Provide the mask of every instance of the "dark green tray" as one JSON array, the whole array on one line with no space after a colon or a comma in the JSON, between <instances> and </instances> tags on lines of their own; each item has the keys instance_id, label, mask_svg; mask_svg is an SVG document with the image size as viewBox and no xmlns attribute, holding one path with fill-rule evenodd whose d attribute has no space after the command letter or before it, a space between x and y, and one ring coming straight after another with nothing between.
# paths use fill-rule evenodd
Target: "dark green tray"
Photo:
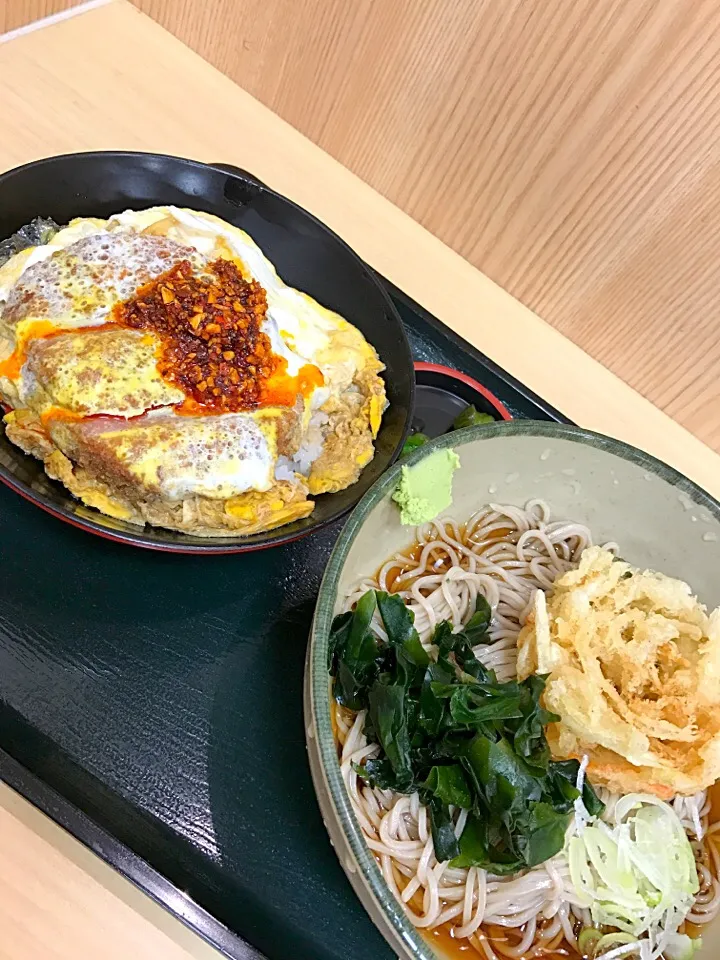
<instances>
[{"instance_id":1,"label":"dark green tray","mask_svg":"<svg viewBox=\"0 0 720 960\"><path fill-rule=\"evenodd\" d=\"M1 577L0 582L0 776L229 956L278 960L383 960L393 955L356 899L337 862L318 812L307 764L302 709L302 684L306 642L319 581L341 524L281 548L237 556L179 556L143 551L103 540L61 523L2 487L0 494ZM405 323L416 358L462 370L490 388L516 416L560 420L566 419L388 284Z\"/></svg>"}]
</instances>

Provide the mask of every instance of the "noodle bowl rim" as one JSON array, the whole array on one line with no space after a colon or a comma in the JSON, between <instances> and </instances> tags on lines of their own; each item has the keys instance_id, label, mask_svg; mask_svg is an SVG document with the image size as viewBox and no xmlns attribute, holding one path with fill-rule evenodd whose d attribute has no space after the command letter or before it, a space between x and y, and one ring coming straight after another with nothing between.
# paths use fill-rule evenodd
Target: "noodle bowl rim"
<instances>
[{"instance_id":1,"label":"noodle bowl rim","mask_svg":"<svg viewBox=\"0 0 720 960\"><path fill-rule=\"evenodd\" d=\"M372 920L393 949L417 960L438 960L439 956L409 921L385 881L353 812L341 774L330 713L331 695L327 665L328 638L337 601L338 587L350 550L371 512L395 490L402 466L411 466L437 450L463 447L486 439L523 436L575 442L607 452L659 477L689 497L693 503L707 510L720 525L720 502L670 465L624 442L569 424L540 421L514 420L468 428L434 439L391 467L366 493L350 515L330 556L320 587L307 651L304 684L305 731L313 783L325 825L343 869Z\"/></svg>"}]
</instances>

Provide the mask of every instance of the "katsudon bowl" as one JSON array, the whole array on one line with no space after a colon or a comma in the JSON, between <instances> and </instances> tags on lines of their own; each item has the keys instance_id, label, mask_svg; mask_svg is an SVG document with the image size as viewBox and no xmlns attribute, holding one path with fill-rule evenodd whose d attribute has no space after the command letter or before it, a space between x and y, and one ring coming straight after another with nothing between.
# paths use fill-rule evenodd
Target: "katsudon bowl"
<instances>
[{"instance_id":1,"label":"katsudon bowl","mask_svg":"<svg viewBox=\"0 0 720 960\"><path fill-rule=\"evenodd\" d=\"M289 542L326 526L348 512L397 457L409 430L414 398L414 375L411 353L400 318L378 278L340 238L310 214L238 168L196 162L168 156L122 152L103 152L52 157L0 174L0 241L41 216L63 226L78 218L109 218L127 211L142 211L152 207L184 208L213 216L248 235L255 252L258 248L282 281L329 317L331 310L360 333L383 368L379 376L373 372L376 393L388 400L372 446L357 463L363 463L357 479L336 492L310 492L314 505L310 514L264 531L246 533L224 530L222 536L201 535L125 519L116 509L114 517L94 507L72 495L67 488L47 474L42 461L18 448L4 431L0 439L0 480L45 511L87 531L120 542L158 550L184 553L233 553L259 549ZM329 482L324 487L333 489L341 485ZM5 396L6 409L14 407Z\"/></svg>"}]
</instances>

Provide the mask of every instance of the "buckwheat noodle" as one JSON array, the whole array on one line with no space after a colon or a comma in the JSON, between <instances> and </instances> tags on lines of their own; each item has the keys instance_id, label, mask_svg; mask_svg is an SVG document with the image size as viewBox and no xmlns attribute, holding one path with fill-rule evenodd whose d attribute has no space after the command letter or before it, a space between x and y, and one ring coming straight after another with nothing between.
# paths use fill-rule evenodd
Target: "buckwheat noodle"
<instances>
[{"instance_id":1,"label":"buckwheat noodle","mask_svg":"<svg viewBox=\"0 0 720 960\"><path fill-rule=\"evenodd\" d=\"M363 733L366 712L355 713L334 705L342 775L358 822L388 884L412 924L426 932L444 926L453 938L469 946L484 960L517 960L550 955L557 949L577 948L577 934L591 923L589 912L578 904L564 859L561 855L520 875L498 878L479 868L454 868L436 861L427 812L416 793L410 797L368 786L357 775L352 767L377 754L378 746L368 743ZM375 588L399 594L414 613L416 628L426 649L438 621L449 620L458 628L473 614L478 593L492 605L491 644L475 647L475 655L503 681L516 676L516 640L538 589L550 590L556 578L577 564L583 550L592 544L590 529L578 522L553 520L547 503L535 498L522 507L487 504L462 525L454 521L433 522L418 528L416 546L385 561L375 576L361 580L346 598L345 609L350 609L367 589ZM720 853L709 837L720 831L720 822L710 825L710 802L704 792L692 798L677 798L673 803L694 847L701 887L688 920L694 924L704 924L720 913ZM463 832L467 811L454 810L456 836ZM606 808L605 817L610 818L617 798L600 789ZM377 614L372 624L378 637L386 638ZM636 944L623 949L622 956L637 956ZM604 546L617 553L616 543Z\"/></svg>"}]
</instances>

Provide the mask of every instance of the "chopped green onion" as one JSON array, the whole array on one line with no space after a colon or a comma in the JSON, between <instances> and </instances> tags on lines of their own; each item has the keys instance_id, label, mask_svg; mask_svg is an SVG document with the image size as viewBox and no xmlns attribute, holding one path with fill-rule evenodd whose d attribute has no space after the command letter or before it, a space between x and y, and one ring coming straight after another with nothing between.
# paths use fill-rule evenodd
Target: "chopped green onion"
<instances>
[{"instance_id":1,"label":"chopped green onion","mask_svg":"<svg viewBox=\"0 0 720 960\"><path fill-rule=\"evenodd\" d=\"M686 934L672 934L665 938L665 944L663 950L663 957L667 960L693 960L695 954L702 949L702 937L692 939Z\"/></svg>"},{"instance_id":2,"label":"chopped green onion","mask_svg":"<svg viewBox=\"0 0 720 960\"><path fill-rule=\"evenodd\" d=\"M582 930L578 937L578 947L581 957L594 958L596 954L596 948L603 935L598 929L589 927Z\"/></svg>"},{"instance_id":3,"label":"chopped green onion","mask_svg":"<svg viewBox=\"0 0 720 960\"><path fill-rule=\"evenodd\" d=\"M693 851L682 823L671 806L650 794L627 794L618 801L614 810L614 825L602 823L589 824L578 834L567 839L566 850L571 880L581 905L590 909L593 922L598 927L610 927L624 932L608 934L596 945L594 957L602 957L610 946L631 944L646 935L653 941L675 935L691 907L699 888L699 884Z\"/></svg>"},{"instance_id":4,"label":"chopped green onion","mask_svg":"<svg viewBox=\"0 0 720 960\"><path fill-rule=\"evenodd\" d=\"M401 453L401 457L405 456L411 453L416 449L426 444L430 439L428 436L422 433L415 433L408 437L404 444Z\"/></svg>"},{"instance_id":5,"label":"chopped green onion","mask_svg":"<svg viewBox=\"0 0 720 960\"><path fill-rule=\"evenodd\" d=\"M609 952L610 949L637 943L637 938L627 933L617 932L613 932L600 937L595 944L595 953L591 955L599 960L601 960L604 953Z\"/></svg>"}]
</instances>

